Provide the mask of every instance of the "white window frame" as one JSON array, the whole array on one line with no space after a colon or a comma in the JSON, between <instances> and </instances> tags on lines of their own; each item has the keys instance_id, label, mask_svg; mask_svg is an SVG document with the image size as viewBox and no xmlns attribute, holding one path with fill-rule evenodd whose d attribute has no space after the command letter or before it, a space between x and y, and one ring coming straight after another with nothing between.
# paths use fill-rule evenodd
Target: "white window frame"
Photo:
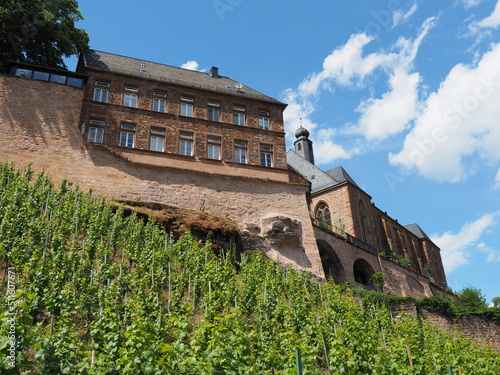
<instances>
[{"instance_id":1,"label":"white window frame","mask_svg":"<svg viewBox=\"0 0 500 375\"><path fill-rule=\"evenodd\" d=\"M91 143L95 143L102 144L104 140L104 128L100 127L91 126L89 128L87 141Z\"/></svg>"},{"instance_id":2,"label":"white window frame","mask_svg":"<svg viewBox=\"0 0 500 375\"><path fill-rule=\"evenodd\" d=\"M221 156L221 137L209 136L207 138L207 158L215 160L220 160Z\"/></svg>"},{"instance_id":3,"label":"white window frame","mask_svg":"<svg viewBox=\"0 0 500 375\"><path fill-rule=\"evenodd\" d=\"M273 150L272 146L268 145L261 145L260 148L260 162L261 166L268 167L273 167Z\"/></svg>"},{"instance_id":4,"label":"white window frame","mask_svg":"<svg viewBox=\"0 0 500 375\"><path fill-rule=\"evenodd\" d=\"M233 123L236 125L245 126L246 120L245 112L245 108L240 106L233 106L233 112L234 110L233 117Z\"/></svg>"},{"instance_id":5,"label":"white window frame","mask_svg":"<svg viewBox=\"0 0 500 375\"><path fill-rule=\"evenodd\" d=\"M236 141L234 144L234 158L235 162L245 164L247 164L248 160L247 153L247 143L243 141Z\"/></svg>"},{"instance_id":6,"label":"white window frame","mask_svg":"<svg viewBox=\"0 0 500 375\"><path fill-rule=\"evenodd\" d=\"M136 108L137 108L138 100L138 95L133 93L124 93L123 100L123 105L127 107Z\"/></svg>"},{"instance_id":7,"label":"white window frame","mask_svg":"<svg viewBox=\"0 0 500 375\"><path fill-rule=\"evenodd\" d=\"M270 122L269 117L259 117L258 120L259 127L260 129L269 130L270 128Z\"/></svg>"},{"instance_id":8,"label":"white window frame","mask_svg":"<svg viewBox=\"0 0 500 375\"><path fill-rule=\"evenodd\" d=\"M109 95L109 90L107 89L102 88L98 87L95 87L94 90L93 101L103 103L108 103Z\"/></svg>"},{"instance_id":9,"label":"white window frame","mask_svg":"<svg viewBox=\"0 0 500 375\"><path fill-rule=\"evenodd\" d=\"M157 129L153 128L151 129L150 140L150 149L151 151L164 152L165 140L165 130L163 129ZM161 145L161 147L157 146Z\"/></svg>"},{"instance_id":10,"label":"white window frame","mask_svg":"<svg viewBox=\"0 0 500 375\"><path fill-rule=\"evenodd\" d=\"M119 143L121 147L135 148L135 131L136 127L134 125L122 124L121 127L122 131L120 132L120 136ZM130 145L129 140L130 136L132 141ZM125 143L123 140L124 135L125 137Z\"/></svg>"},{"instance_id":11,"label":"white window frame","mask_svg":"<svg viewBox=\"0 0 500 375\"><path fill-rule=\"evenodd\" d=\"M179 136L179 154L182 155L189 156L193 156L193 142L194 138L193 134L187 133L180 133Z\"/></svg>"},{"instance_id":12,"label":"white window frame","mask_svg":"<svg viewBox=\"0 0 500 375\"><path fill-rule=\"evenodd\" d=\"M210 121L214 121L219 122L220 120L220 103L216 102L208 102L207 105L207 119Z\"/></svg>"},{"instance_id":13,"label":"white window frame","mask_svg":"<svg viewBox=\"0 0 500 375\"><path fill-rule=\"evenodd\" d=\"M165 112L166 110L166 100L164 99L157 98L153 98L152 109L153 111L160 112Z\"/></svg>"}]
</instances>

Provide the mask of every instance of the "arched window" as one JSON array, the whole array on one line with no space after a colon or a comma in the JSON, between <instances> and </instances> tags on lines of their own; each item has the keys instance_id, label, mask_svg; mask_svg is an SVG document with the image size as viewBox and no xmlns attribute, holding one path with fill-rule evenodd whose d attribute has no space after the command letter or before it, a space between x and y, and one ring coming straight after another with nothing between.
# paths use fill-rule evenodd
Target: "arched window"
<instances>
[{"instance_id":1,"label":"arched window","mask_svg":"<svg viewBox=\"0 0 500 375\"><path fill-rule=\"evenodd\" d=\"M330 230L332 225L331 216L330 210L328 206L325 202L320 202L316 208L315 217L319 226L327 226Z\"/></svg>"}]
</instances>

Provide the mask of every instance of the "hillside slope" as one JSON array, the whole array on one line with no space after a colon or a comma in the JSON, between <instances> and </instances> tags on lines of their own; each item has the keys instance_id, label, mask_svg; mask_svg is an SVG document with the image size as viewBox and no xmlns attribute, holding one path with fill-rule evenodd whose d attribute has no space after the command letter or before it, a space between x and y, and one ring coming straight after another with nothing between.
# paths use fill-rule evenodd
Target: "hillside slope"
<instances>
[{"instance_id":1,"label":"hillside slope","mask_svg":"<svg viewBox=\"0 0 500 375\"><path fill-rule=\"evenodd\" d=\"M307 274L278 266L259 253L243 256L237 263L228 251L215 254L210 243L202 247L188 234L176 241L155 221L144 221L134 215L126 217L122 211L64 182L56 189L45 175L34 176L30 170L16 171L12 165L0 164L0 268L2 272L0 330L1 374L61 374L296 374L295 349L301 349L305 374L448 374L447 366L466 374L483 374L496 375L500 374L500 355L487 348L481 348L460 336L442 333L418 318L401 316L394 319L386 308L355 299L332 282L318 284Z\"/></svg>"}]
</instances>

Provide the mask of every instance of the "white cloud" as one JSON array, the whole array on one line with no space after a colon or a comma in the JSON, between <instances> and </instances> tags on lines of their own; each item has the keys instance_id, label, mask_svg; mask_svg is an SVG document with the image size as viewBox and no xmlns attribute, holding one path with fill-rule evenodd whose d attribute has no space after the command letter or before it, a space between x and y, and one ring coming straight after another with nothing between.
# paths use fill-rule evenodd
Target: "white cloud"
<instances>
[{"instance_id":1,"label":"white cloud","mask_svg":"<svg viewBox=\"0 0 500 375\"><path fill-rule=\"evenodd\" d=\"M460 0L460 4L461 2L467 10L468 9L476 6L480 4L481 0Z\"/></svg>"},{"instance_id":2,"label":"white cloud","mask_svg":"<svg viewBox=\"0 0 500 375\"><path fill-rule=\"evenodd\" d=\"M500 214L498 213L487 214L473 222L469 222L463 225L458 233L453 233L449 231L441 235L434 235L430 239L440 247L444 267L446 273L452 272L458 268L468 263L474 246L480 251L488 252L487 247L484 243L476 244L483 234L489 230L492 226L496 224L495 218ZM494 261L499 255L492 250L493 257L490 261Z\"/></svg>"},{"instance_id":3,"label":"white cloud","mask_svg":"<svg viewBox=\"0 0 500 375\"><path fill-rule=\"evenodd\" d=\"M196 61L192 60L191 60L181 65L181 68L191 70L198 70L199 66L199 65Z\"/></svg>"},{"instance_id":4,"label":"white cloud","mask_svg":"<svg viewBox=\"0 0 500 375\"><path fill-rule=\"evenodd\" d=\"M377 99L372 98L362 101L356 110L361 113L361 115L357 125L349 130L354 133L363 134L365 138L370 141L375 140L379 141L405 130L407 126L418 114L418 108L419 104L418 97L419 85L421 80L419 73L410 73L415 58L418 52L420 46L430 29L434 26L436 19L433 16L424 22L420 33L415 40L411 41L403 38L399 39L395 46L401 51L394 60L389 75L389 91L383 94L381 98Z\"/></svg>"},{"instance_id":5,"label":"white cloud","mask_svg":"<svg viewBox=\"0 0 500 375\"><path fill-rule=\"evenodd\" d=\"M345 45L336 49L328 56L323 60L323 70L318 73L313 73L299 85L298 92L303 96L312 96L317 95L320 89L331 89L331 84L337 84L342 86L357 85L361 85L367 75L371 74L374 70L393 60L397 56L394 54L385 54L373 53L364 57L362 56L363 48L374 39L363 33L360 34L353 34Z\"/></svg>"},{"instance_id":6,"label":"white cloud","mask_svg":"<svg viewBox=\"0 0 500 375\"><path fill-rule=\"evenodd\" d=\"M408 11L404 12L400 9L396 10L393 14L393 28L405 22L417 11L418 7L416 2L415 2Z\"/></svg>"},{"instance_id":7,"label":"white cloud","mask_svg":"<svg viewBox=\"0 0 500 375\"><path fill-rule=\"evenodd\" d=\"M413 119L417 114L418 90L418 86L420 82L420 75L417 73L410 74L402 69L397 69L389 79L389 83L391 90L383 94L380 99L375 99L371 98L363 101L355 111L362 113L358 123L356 132L362 133L367 140L382 140L391 135L396 134L404 130L409 121Z\"/></svg>"},{"instance_id":8,"label":"white cloud","mask_svg":"<svg viewBox=\"0 0 500 375\"><path fill-rule=\"evenodd\" d=\"M492 46L491 50L480 56L476 64L467 65L459 64L452 69L437 91L428 96L421 114L416 118L413 129L406 137L402 150L398 153L389 155L389 160L392 165L398 165L408 169L416 168L424 177L440 181L456 182L466 178L473 171L467 167L478 158L493 166L500 161L500 128L498 124L500 120L500 71L497 66L500 59L500 44Z\"/></svg>"},{"instance_id":9,"label":"white cloud","mask_svg":"<svg viewBox=\"0 0 500 375\"><path fill-rule=\"evenodd\" d=\"M486 28L496 28L500 26L500 0L498 0L498 1L492 14L484 19L478 22L477 24L479 27Z\"/></svg>"},{"instance_id":10,"label":"white cloud","mask_svg":"<svg viewBox=\"0 0 500 375\"><path fill-rule=\"evenodd\" d=\"M486 262L493 263L500 262L500 251L497 251L492 248L487 246L484 242L482 242L478 244L476 248L481 252L487 254Z\"/></svg>"}]
</instances>

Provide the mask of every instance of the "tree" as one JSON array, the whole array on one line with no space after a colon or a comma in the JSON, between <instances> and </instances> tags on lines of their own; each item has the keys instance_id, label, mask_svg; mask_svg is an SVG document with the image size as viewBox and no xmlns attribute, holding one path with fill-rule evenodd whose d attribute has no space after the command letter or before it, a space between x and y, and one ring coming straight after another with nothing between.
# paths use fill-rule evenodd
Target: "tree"
<instances>
[{"instance_id":1,"label":"tree","mask_svg":"<svg viewBox=\"0 0 500 375\"><path fill-rule=\"evenodd\" d=\"M66 68L63 58L80 52L88 48L89 37L85 30L76 28L74 23L83 18L78 8L77 0L2 0L0 4L0 72L4 72L10 61L33 63L53 67L61 67Z\"/></svg>"},{"instance_id":2,"label":"tree","mask_svg":"<svg viewBox=\"0 0 500 375\"><path fill-rule=\"evenodd\" d=\"M456 303L457 311L462 314L483 313L487 307L486 299L485 295L480 291L482 290L471 286L467 286L462 289L458 294L458 300Z\"/></svg>"},{"instance_id":3,"label":"tree","mask_svg":"<svg viewBox=\"0 0 500 375\"><path fill-rule=\"evenodd\" d=\"M492 300L493 307L498 308L500 308L500 297L494 297Z\"/></svg>"}]
</instances>

